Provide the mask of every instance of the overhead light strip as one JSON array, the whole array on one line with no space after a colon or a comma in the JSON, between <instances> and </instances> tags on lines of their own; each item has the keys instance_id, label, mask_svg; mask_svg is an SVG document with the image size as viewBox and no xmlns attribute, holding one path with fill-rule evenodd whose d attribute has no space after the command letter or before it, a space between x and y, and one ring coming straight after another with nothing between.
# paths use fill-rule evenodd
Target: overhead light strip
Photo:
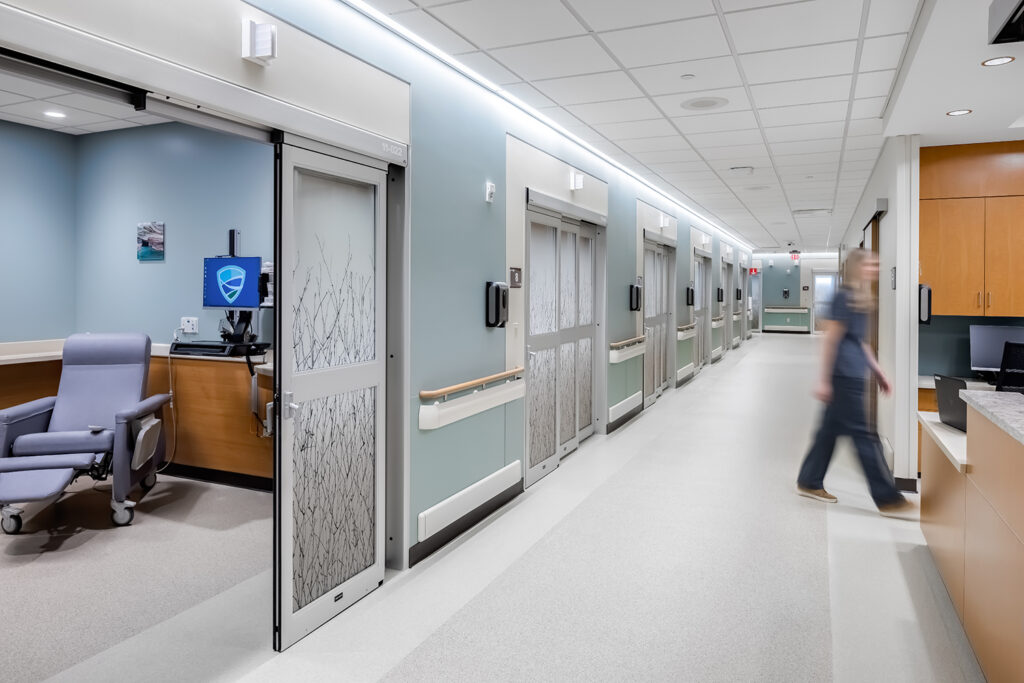
<instances>
[{"instance_id":1,"label":"overhead light strip","mask_svg":"<svg viewBox=\"0 0 1024 683\"><path fill-rule=\"evenodd\" d=\"M572 133L531 106L430 43L362 0L340 0L374 21L505 100L537 120L611 165L683 210L692 214L720 233L752 252L755 248L745 240L702 213L682 203L676 198L669 195L630 169Z\"/></svg>"}]
</instances>

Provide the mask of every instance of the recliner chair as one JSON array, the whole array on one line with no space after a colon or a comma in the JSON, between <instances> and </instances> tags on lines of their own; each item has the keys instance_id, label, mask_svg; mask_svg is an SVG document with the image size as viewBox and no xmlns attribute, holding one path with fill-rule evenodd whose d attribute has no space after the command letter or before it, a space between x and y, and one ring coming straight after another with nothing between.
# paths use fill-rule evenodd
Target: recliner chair
<instances>
[{"instance_id":1,"label":"recliner chair","mask_svg":"<svg viewBox=\"0 0 1024 683\"><path fill-rule=\"evenodd\" d=\"M57 396L37 400L0 411L0 525L5 533L16 534L21 530L23 511L12 504L56 498L76 479L84 473L99 481L112 476L111 516L114 526L127 526L134 519L134 504L127 496L136 484L147 490L155 486L157 470L164 459L165 443L159 413L172 396L166 393L145 398L152 342L146 334L129 333L125 334L74 334L66 340L63 350L63 364Z\"/></svg>"}]
</instances>

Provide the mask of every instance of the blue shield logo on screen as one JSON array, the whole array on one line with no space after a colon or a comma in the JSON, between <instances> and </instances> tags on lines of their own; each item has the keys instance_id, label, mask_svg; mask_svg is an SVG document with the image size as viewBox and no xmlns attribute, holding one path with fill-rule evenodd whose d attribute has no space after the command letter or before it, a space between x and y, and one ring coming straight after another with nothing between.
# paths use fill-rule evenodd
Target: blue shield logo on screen
<instances>
[{"instance_id":1,"label":"blue shield logo on screen","mask_svg":"<svg viewBox=\"0 0 1024 683\"><path fill-rule=\"evenodd\" d=\"M246 276L246 271L242 268L236 265L227 265L216 271L216 280L221 294L228 303L231 304L241 295L245 282Z\"/></svg>"}]
</instances>

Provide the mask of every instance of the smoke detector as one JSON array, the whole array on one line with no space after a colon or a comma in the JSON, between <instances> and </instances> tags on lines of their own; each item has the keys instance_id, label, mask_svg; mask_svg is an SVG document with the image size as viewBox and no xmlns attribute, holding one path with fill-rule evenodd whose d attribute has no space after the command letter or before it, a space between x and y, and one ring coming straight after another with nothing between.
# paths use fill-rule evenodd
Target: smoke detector
<instances>
[{"instance_id":1,"label":"smoke detector","mask_svg":"<svg viewBox=\"0 0 1024 683\"><path fill-rule=\"evenodd\" d=\"M697 111L706 111L719 108L729 103L728 99L721 97L713 97L703 96L684 101L681 105L682 108Z\"/></svg>"}]
</instances>

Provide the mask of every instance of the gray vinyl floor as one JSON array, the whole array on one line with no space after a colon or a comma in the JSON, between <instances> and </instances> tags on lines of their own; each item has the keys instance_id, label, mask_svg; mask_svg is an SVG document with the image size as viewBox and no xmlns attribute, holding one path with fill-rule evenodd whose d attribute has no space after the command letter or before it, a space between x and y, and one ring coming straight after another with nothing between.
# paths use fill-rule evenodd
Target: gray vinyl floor
<instances>
[{"instance_id":1,"label":"gray vinyl floor","mask_svg":"<svg viewBox=\"0 0 1024 683\"><path fill-rule=\"evenodd\" d=\"M19 536L0 536L0 614L4 623L0 681L36 681L63 670L203 602L270 567L272 498L270 494L159 475L157 485L139 501L132 526L112 529L109 516L109 489L93 490L94 482L87 478L77 481L55 505L44 507L27 504L24 529ZM141 677L142 672L122 672L124 678Z\"/></svg>"},{"instance_id":2,"label":"gray vinyl floor","mask_svg":"<svg viewBox=\"0 0 1024 683\"><path fill-rule=\"evenodd\" d=\"M795 496L792 481L819 415L810 394L820 341L817 337L767 336L754 338L678 390L669 391L643 415L611 435L591 437L556 470L499 511L408 572L389 572L383 586L280 655L270 652L271 575L267 570L62 672L58 681L108 681L113 674L146 669L148 681L708 681L969 682L984 681L915 521L879 517L847 445L840 448L826 483L841 501L830 506Z\"/></svg>"}]
</instances>

